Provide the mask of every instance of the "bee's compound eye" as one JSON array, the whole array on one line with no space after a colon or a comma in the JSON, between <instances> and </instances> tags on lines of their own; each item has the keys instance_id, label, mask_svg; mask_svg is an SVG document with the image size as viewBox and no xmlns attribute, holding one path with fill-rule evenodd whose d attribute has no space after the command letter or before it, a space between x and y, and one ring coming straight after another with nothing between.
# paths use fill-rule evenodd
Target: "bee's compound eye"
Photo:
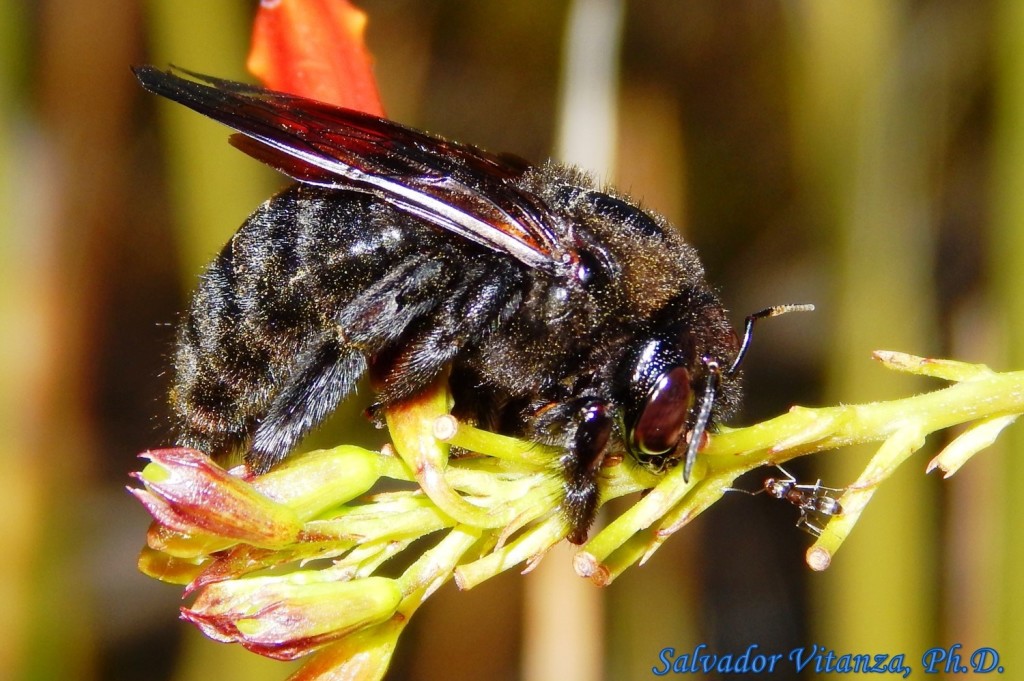
<instances>
[{"instance_id":1,"label":"bee's compound eye","mask_svg":"<svg viewBox=\"0 0 1024 681\"><path fill-rule=\"evenodd\" d=\"M655 455L664 454L675 448L684 434L692 401L690 375L686 367L678 366L660 376L648 396L631 434L633 449L644 454Z\"/></svg>"}]
</instances>

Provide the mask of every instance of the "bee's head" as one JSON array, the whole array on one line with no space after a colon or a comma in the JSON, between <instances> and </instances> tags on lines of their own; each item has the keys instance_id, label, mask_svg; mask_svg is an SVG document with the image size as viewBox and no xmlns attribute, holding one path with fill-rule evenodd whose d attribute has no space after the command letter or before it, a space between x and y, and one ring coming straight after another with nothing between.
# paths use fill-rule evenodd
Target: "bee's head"
<instances>
[{"instance_id":1,"label":"bee's head","mask_svg":"<svg viewBox=\"0 0 1024 681\"><path fill-rule=\"evenodd\" d=\"M735 355L728 365L720 358L698 352L697 339L692 331L684 331L661 338L655 338L642 345L630 361L629 391L625 403L623 425L627 447L637 461L653 471L660 472L684 459L684 480L688 481L697 452L711 423L717 401L728 383L735 380L752 338L753 326L757 319L776 316L787 312L813 310L812 305L784 305L765 309L746 317L743 339L737 343L733 335L727 344Z\"/></svg>"}]
</instances>

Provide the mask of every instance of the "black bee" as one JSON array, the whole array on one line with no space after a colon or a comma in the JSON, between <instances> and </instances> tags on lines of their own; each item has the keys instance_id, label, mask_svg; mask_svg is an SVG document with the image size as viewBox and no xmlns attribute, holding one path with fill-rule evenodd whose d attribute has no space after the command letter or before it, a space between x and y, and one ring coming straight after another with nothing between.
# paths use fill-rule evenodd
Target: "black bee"
<instances>
[{"instance_id":1,"label":"black bee","mask_svg":"<svg viewBox=\"0 0 1024 681\"><path fill-rule=\"evenodd\" d=\"M231 144L298 181L257 208L205 272L178 335L172 403L178 421L178 443L217 455L241 449L251 472L263 473L283 459L307 432L326 418L369 370L381 408L415 396L448 368L457 414L489 428L564 448L565 511L573 542L583 543L599 502L598 474L607 453L626 450L651 470L662 471L684 459L687 479L706 430L735 411L740 398L739 367L754 319L793 308L772 308L751 316L741 344L716 294L709 288L696 252L664 221L570 167L551 163L534 166L518 158L451 142L373 116L292 95L190 73L189 78L143 66L134 71L144 87L236 129Z\"/></svg>"}]
</instances>

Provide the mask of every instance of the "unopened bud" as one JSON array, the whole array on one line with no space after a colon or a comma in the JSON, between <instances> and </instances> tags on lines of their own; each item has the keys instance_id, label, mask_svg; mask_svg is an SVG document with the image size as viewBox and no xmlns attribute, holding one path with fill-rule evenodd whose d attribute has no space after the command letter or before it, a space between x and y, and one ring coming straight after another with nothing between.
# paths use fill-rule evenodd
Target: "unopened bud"
<instances>
[{"instance_id":1,"label":"unopened bud","mask_svg":"<svg viewBox=\"0 0 1024 681\"><path fill-rule=\"evenodd\" d=\"M244 578L211 584L204 589L192 607L182 610L182 617L197 625L207 636L223 642L236 642L257 653L277 659L292 659L306 654L361 628L382 622L394 614L403 596L395 580L379 577L370 577L350 581L326 580L322 571L302 571L283 576Z\"/></svg>"},{"instance_id":2,"label":"unopened bud","mask_svg":"<svg viewBox=\"0 0 1024 681\"><path fill-rule=\"evenodd\" d=\"M265 496L247 482L230 474L200 452L185 448L148 451L141 456L152 461L142 472L133 475L145 485L145 489L130 490L143 504L158 523L171 530L186 535L204 535L239 541L263 547L276 547L290 544L298 538L302 524L292 509Z\"/></svg>"}]
</instances>

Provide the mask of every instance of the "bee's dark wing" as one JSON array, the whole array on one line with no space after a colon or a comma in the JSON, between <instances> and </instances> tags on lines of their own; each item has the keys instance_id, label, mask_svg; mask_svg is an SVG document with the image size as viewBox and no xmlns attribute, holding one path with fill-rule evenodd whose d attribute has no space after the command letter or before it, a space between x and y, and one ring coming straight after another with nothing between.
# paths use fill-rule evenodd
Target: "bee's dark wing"
<instances>
[{"instance_id":1,"label":"bee's dark wing","mask_svg":"<svg viewBox=\"0 0 1024 681\"><path fill-rule=\"evenodd\" d=\"M515 156L494 154L469 146L450 142L371 115L249 85L186 72L191 79L148 66L133 69L145 89L185 105L240 132L230 140L240 149L299 181L372 193L395 207L480 244L508 254L532 268L550 272L573 258L559 237L550 212L536 196L518 189L513 182L531 166Z\"/></svg>"}]
</instances>

